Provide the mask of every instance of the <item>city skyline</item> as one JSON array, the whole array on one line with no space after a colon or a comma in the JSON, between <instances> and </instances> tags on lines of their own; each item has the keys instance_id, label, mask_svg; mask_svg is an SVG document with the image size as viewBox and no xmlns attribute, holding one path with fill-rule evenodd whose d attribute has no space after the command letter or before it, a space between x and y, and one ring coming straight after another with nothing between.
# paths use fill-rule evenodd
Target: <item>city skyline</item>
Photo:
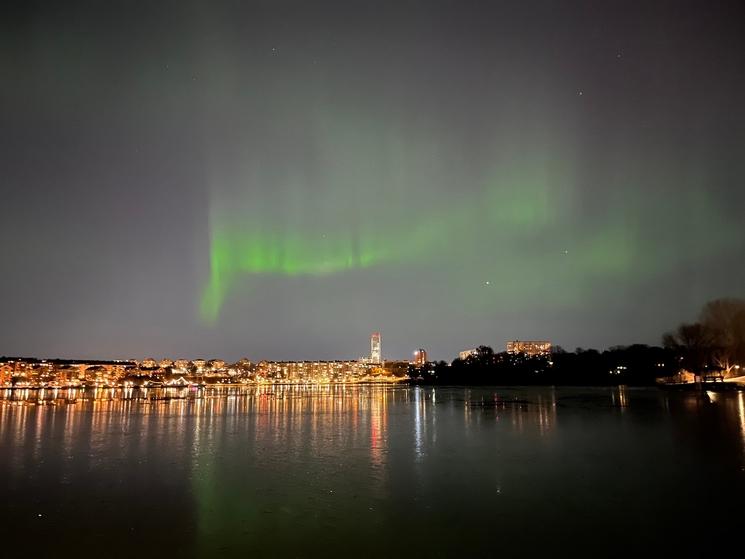
<instances>
[{"instance_id":1,"label":"city skyline","mask_svg":"<svg viewBox=\"0 0 745 559\"><path fill-rule=\"evenodd\" d=\"M408 356L391 356L387 359L383 357L381 332L372 332L369 339L369 355L352 358L342 352L330 358L309 356L295 359L262 357L260 354L252 355L245 354L234 360L236 362L247 359L257 362L331 362L342 361L347 362L356 361L374 364L389 362L409 361L413 363L422 364L428 362L429 350L420 347L410 352ZM178 362L220 361L224 367L226 361L216 355L191 356L186 355L172 356L159 355L119 357L102 356L82 358L35 355L17 355L7 354L0 357L8 359L36 359L43 362L56 360L76 362L108 362L135 363L152 362L152 366L160 365L165 368L164 362L168 361L168 366ZM486 346L498 351L504 346L507 353L518 353L523 352L529 355L538 354L548 355L555 345L548 341L510 340L505 345L484 343L475 345L473 349L464 350L442 361L451 361L457 358L462 359L477 352L477 347ZM534 351L534 344L541 345L540 351Z\"/></svg>"}]
</instances>

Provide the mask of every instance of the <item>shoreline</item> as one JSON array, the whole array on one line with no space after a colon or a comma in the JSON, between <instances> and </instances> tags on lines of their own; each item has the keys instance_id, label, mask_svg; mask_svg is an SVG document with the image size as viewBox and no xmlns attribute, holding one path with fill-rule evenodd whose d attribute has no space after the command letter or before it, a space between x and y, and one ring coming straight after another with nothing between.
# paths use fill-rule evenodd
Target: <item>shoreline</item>
<instances>
[{"instance_id":1,"label":"shoreline","mask_svg":"<svg viewBox=\"0 0 745 559\"><path fill-rule=\"evenodd\" d=\"M304 387L357 386L399 386L443 388L486 388L490 387L503 389L536 388L627 388L635 389L648 388L656 388L663 391L678 392L705 391L745 391L745 385L737 383L721 382L666 384L543 384L441 384L416 382L410 379L390 380L369 380L353 382L285 382L235 383L205 384L192 384L180 386L25 386L0 386L0 391L12 391L77 390L85 391L106 390L131 390L136 391L161 390L199 390L221 388L251 388L281 386Z\"/></svg>"}]
</instances>

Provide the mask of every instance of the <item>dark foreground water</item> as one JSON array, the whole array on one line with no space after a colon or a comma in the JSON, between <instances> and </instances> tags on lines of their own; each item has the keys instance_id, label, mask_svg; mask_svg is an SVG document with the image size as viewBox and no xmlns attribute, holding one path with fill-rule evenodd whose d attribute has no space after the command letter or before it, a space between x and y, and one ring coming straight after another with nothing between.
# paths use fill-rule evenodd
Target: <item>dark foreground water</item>
<instances>
[{"instance_id":1,"label":"dark foreground water","mask_svg":"<svg viewBox=\"0 0 745 559\"><path fill-rule=\"evenodd\" d=\"M196 391L150 392L145 400L132 391L0 393L0 554L19 552L29 557L504 557L676 555L707 556L728 546L742 547L741 527L745 521L745 393L688 395L664 393L655 389L497 388L423 388L364 386L274 387Z\"/></svg>"}]
</instances>

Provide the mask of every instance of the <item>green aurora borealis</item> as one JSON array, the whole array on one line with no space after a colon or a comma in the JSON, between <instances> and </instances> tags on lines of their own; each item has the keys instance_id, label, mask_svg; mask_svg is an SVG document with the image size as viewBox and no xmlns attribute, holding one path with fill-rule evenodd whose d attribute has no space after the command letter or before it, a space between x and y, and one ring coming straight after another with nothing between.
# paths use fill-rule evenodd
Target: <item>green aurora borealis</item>
<instances>
[{"instance_id":1,"label":"green aurora borealis","mask_svg":"<svg viewBox=\"0 0 745 559\"><path fill-rule=\"evenodd\" d=\"M569 8L554 2L350 1L317 3L280 1L149 3L134 10L129 2L36 10L31 4L0 20L2 69L3 188L2 251L10 272L1 274L8 354L130 358L149 356L289 359L354 358L367 352L370 331L382 331L385 357L405 358L421 346L435 359L452 359L459 350L484 343L498 348L512 338L546 338L569 348L659 341L662 333L693 317L704 302L715 297L745 296L745 110L743 6L736 2L576 2Z\"/></svg>"},{"instance_id":2,"label":"green aurora borealis","mask_svg":"<svg viewBox=\"0 0 745 559\"><path fill-rule=\"evenodd\" d=\"M609 175L615 174L605 207L596 207L597 215L583 213L583 206L594 203L576 185L576 170L559 155L567 151L559 142L539 156L531 156L526 149L500 158L499 151L467 172L470 183L449 182L447 173L463 176L457 167L465 158L456 145L429 145L423 151L432 155L393 153L389 148L367 149L368 144L385 145L375 130L356 125L356 137L324 137L321 142L339 156L326 161L314 185L290 180L290 186L281 189L273 212L253 208L250 194L230 196L227 206L213 212L210 253L210 279L202 294L201 312L204 320L216 322L226 298L242 293L250 297L252 276L325 276L374 267L412 267L444 264L438 272L463 297L462 304L472 312L524 307L536 303L559 308L592 300L592 286L597 282L611 282L620 278L633 286L662 277L666 271L713 260L730 248L739 226L720 209L704 187L682 164L675 180L686 187L671 200L664 185L633 170L608 169ZM383 178L392 167L399 173ZM399 139L397 147L412 145Z\"/></svg>"}]
</instances>

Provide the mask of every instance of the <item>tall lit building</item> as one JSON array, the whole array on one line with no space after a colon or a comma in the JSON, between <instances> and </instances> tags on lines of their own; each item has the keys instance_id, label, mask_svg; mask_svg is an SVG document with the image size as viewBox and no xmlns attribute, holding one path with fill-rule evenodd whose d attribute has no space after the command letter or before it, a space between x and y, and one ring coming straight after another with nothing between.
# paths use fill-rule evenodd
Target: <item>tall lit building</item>
<instances>
[{"instance_id":1,"label":"tall lit building","mask_svg":"<svg viewBox=\"0 0 745 559\"><path fill-rule=\"evenodd\" d=\"M427 353L425 349L419 348L414 353L414 362L413 360L414 365L421 366L426 364L428 360Z\"/></svg>"},{"instance_id":2,"label":"tall lit building","mask_svg":"<svg viewBox=\"0 0 745 559\"><path fill-rule=\"evenodd\" d=\"M550 341L535 341L531 340L525 341L515 340L507 343L506 349L508 353L515 354L524 354L530 356L546 356L550 354L552 345Z\"/></svg>"},{"instance_id":3,"label":"tall lit building","mask_svg":"<svg viewBox=\"0 0 745 559\"><path fill-rule=\"evenodd\" d=\"M380 332L374 332L371 336L371 341L370 339L371 346L370 359L371 363L382 363L381 338Z\"/></svg>"}]
</instances>

